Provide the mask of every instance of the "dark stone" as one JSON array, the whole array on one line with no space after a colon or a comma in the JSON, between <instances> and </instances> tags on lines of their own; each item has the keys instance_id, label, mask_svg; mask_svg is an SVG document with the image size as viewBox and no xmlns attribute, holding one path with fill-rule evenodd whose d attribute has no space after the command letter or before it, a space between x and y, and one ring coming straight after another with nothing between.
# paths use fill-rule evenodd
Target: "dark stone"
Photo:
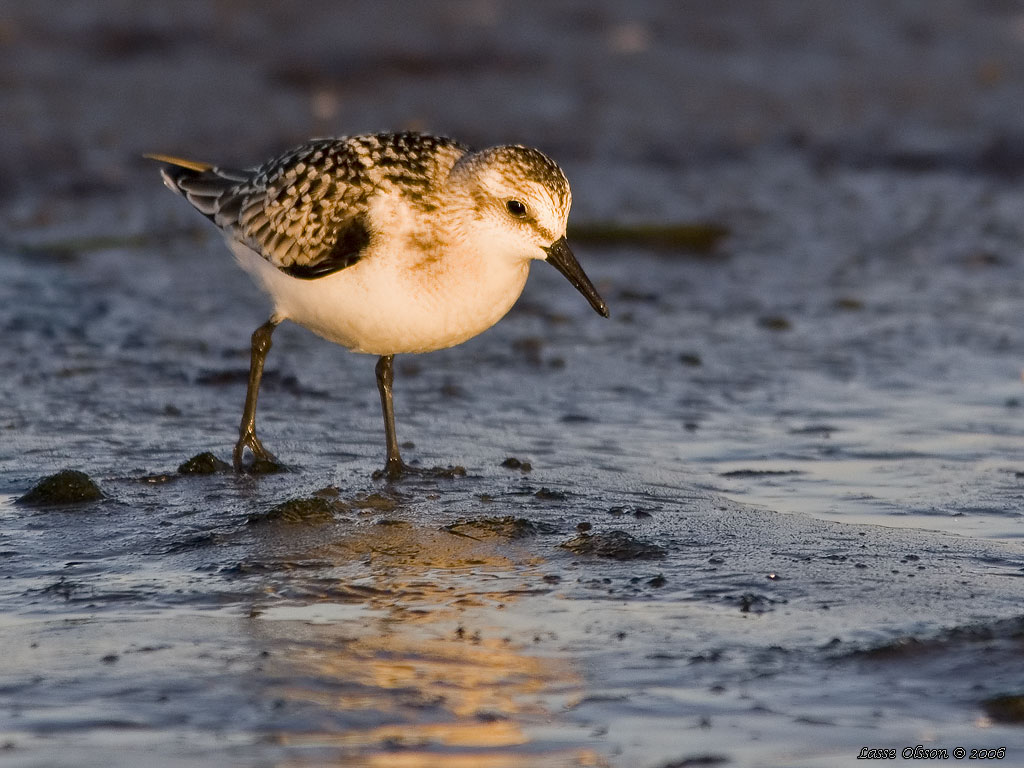
<instances>
[{"instance_id":1,"label":"dark stone","mask_svg":"<svg viewBox=\"0 0 1024 768\"><path fill-rule=\"evenodd\" d=\"M231 470L231 465L219 459L212 452L204 452L194 456L179 466L177 470L179 474L186 474L207 475Z\"/></svg>"},{"instance_id":2,"label":"dark stone","mask_svg":"<svg viewBox=\"0 0 1024 768\"><path fill-rule=\"evenodd\" d=\"M982 706L987 715L994 721L1004 723L1024 724L1024 695L1003 695L991 698L982 702Z\"/></svg>"},{"instance_id":3,"label":"dark stone","mask_svg":"<svg viewBox=\"0 0 1024 768\"><path fill-rule=\"evenodd\" d=\"M549 489L545 487L543 487L534 494L537 499L549 501L564 501L567 497L565 493Z\"/></svg>"},{"instance_id":4,"label":"dark stone","mask_svg":"<svg viewBox=\"0 0 1024 768\"><path fill-rule=\"evenodd\" d=\"M31 489L17 500L18 503L33 506L70 505L96 501L102 499L103 495L96 483L83 472L75 470L63 470L55 474L43 478Z\"/></svg>"},{"instance_id":5,"label":"dark stone","mask_svg":"<svg viewBox=\"0 0 1024 768\"><path fill-rule=\"evenodd\" d=\"M500 463L502 467L510 469L518 469L525 473L532 471L532 466L530 462L526 462L514 457L509 457Z\"/></svg>"},{"instance_id":6,"label":"dark stone","mask_svg":"<svg viewBox=\"0 0 1024 768\"><path fill-rule=\"evenodd\" d=\"M758 325L762 328L774 331L786 331L792 329L792 324L786 317L777 315L773 316L765 316L758 319Z\"/></svg>"}]
</instances>

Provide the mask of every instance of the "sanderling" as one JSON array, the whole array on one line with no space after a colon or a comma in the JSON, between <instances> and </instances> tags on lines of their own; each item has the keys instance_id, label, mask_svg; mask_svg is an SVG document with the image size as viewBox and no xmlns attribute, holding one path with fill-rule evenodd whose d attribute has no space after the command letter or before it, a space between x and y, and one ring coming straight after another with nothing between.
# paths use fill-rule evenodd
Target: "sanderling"
<instances>
[{"instance_id":1,"label":"sanderling","mask_svg":"<svg viewBox=\"0 0 1024 768\"><path fill-rule=\"evenodd\" d=\"M394 354L427 352L457 345L486 330L507 313L523 290L531 260L544 259L564 275L602 316L608 317L608 308L576 260L564 237L572 197L567 179L558 165L537 149L509 144L476 151L450 139L415 133L384 133L310 141L249 170L234 170L163 155L146 155L165 164L162 173L165 184L221 228L238 262L272 298L273 314L252 334L250 374L239 436L233 452L234 468L241 471L246 447L257 461L278 463L255 434L255 412L260 381L274 328L286 318L352 351L378 355L376 374L385 424L387 458L384 474L391 479L415 470L402 461L395 431L392 392Z\"/></svg>"}]
</instances>

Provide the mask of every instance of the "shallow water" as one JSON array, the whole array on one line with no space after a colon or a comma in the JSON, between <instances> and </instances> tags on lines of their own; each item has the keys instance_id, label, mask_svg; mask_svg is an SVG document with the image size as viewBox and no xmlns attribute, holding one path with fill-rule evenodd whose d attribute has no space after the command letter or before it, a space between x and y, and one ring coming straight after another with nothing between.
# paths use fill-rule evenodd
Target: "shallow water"
<instances>
[{"instance_id":1,"label":"shallow water","mask_svg":"<svg viewBox=\"0 0 1024 768\"><path fill-rule=\"evenodd\" d=\"M692 262L641 251L587 254L588 268L617 311L604 323L557 276L537 270L520 307L492 332L458 349L398 362L399 437L416 443L406 454L425 463L462 463L467 477L387 485L370 479L383 453L371 359L347 354L296 328L279 331L260 412L263 437L294 471L273 476L178 476L175 466L202 449L228 456L244 384L245 343L260 301L212 239L187 253L182 244L90 253L65 263L9 255L3 323L23 327L9 391L2 569L9 758L13 765L48 765L74 747L78 765L135 764L138 749L155 765L650 765L710 754L737 765L823 765L855 756L865 744L1012 745L1019 727L992 723L981 702L1020 687L1020 604L1024 582L1017 469L1021 437L1013 343L977 345L992 330L1014 339L1006 266L923 268L941 289L969 276L979 299L939 318L924 309L954 300L939 288L892 311L865 281L843 285L864 307L837 310L827 296L803 305L801 281L775 280L755 254ZM12 500L38 476L66 465L87 469L109 498L81 508L28 510ZM316 492L329 501L335 521L305 526L257 519L277 504ZM790 328L762 327L766 292ZM904 638L915 639L907 653L863 655ZM19 300L27 283L47 286L32 307ZM907 268L885 283L885 294L916 278ZM499 466L510 455L531 462L531 472ZM887 328L883 352L868 342Z\"/></svg>"},{"instance_id":2,"label":"shallow water","mask_svg":"<svg viewBox=\"0 0 1024 768\"><path fill-rule=\"evenodd\" d=\"M924 18L914 3L864 3L856 15L773 1L742 14L696 3L682 20L670 4L594 5L590 16L543 3L512 19L500 3L418 4L413 26L384 26L366 6L348 28L218 5L233 20L223 41L196 8L173 19L156 3L117 25L20 11L0 33L20 54L0 81L18 120L0 162L13 187L0 193L0 371L0 763L13 766L369 766L483 768L853 765L861 747L1009 747L1003 765L1024 764L1020 726L991 700L1024 693L1024 409L1024 274L1019 157L995 151L997 138L1024 134L1012 96L1021 59L1014 3L971 14L951 1ZM477 142L516 139L542 144L567 166L579 224L708 222L729 232L710 252L694 253L649 242L586 243L575 250L613 312L605 322L552 270L538 264L516 309L492 330L457 349L395 360L398 428L407 460L466 467L466 477L387 484L371 479L384 454L372 358L351 355L293 326L276 331L259 409L260 436L291 470L277 475L179 475L177 466L204 450L228 459L244 396L249 336L267 307L207 225L160 187L153 169L125 155L197 146L250 160L312 133L391 125L416 118ZM40 478L65 467L83 470L101 485L103 501L67 508L30 508L14 502ZM348 75L363 53L381 92L361 90ZM244 53L253 39L266 42L263 70L253 76ZM436 44L456 17L467 37L454 50ZM687 100L663 99L668 75ZM62 33L81 28L81 42L61 48ZM66 74L84 66L97 76L81 83Z\"/></svg>"}]
</instances>

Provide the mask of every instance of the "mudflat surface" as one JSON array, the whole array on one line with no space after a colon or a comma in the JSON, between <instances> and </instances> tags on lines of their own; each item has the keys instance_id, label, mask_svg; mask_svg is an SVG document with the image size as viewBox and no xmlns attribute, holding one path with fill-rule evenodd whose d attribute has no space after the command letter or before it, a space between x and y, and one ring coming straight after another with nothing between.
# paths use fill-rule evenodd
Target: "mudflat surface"
<instances>
[{"instance_id":1,"label":"mudflat surface","mask_svg":"<svg viewBox=\"0 0 1024 768\"><path fill-rule=\"evenodd\" d=\"M373 766L481 768L854 765L861 748L1009 748L1001 765L1024 764L1019 697L1024 696L1024 330L1024 111L1024 4L1015 2L719 3L387 3L166 4L108 1L60 5L0 3L0 330L0 761L11 766ZM163 188L145 150L245 166L310 136L408 128L447 133L478 146L513 141L541 146L563 165L573 185L576 253L613 311L606 322L554 271L538 264L518 306L491 331L454 350L396 359L397 426L409 460L467 468L464 478L376 482L384 443L371 358L352 355L293 326L277 330L260 405L260 434L291 471L272 475L182 474L177 467L202 451L229 460L244 392L249 337L268 309L207 223ZM64 507L15 504L39 479L66 468L87 473L104 497Z\"/></svg>"}]
</instances>

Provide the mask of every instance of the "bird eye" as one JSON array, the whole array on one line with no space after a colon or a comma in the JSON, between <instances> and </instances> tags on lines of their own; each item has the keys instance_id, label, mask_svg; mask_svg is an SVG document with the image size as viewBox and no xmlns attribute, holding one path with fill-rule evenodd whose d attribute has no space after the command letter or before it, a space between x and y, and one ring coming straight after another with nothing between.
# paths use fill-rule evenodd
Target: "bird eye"
<instances>
[{"instance_id":1,"label":"bird eye","mask_svg":"<svg viewBox=\"0 0 1024 768\"><path fill-rule=\"evenodd\" d=\"M506 208L513 217L522 218L526 216L528 210L526 205L522 202L515 199L511 199L506 202Z\"/></svg>"}]
</instances>

